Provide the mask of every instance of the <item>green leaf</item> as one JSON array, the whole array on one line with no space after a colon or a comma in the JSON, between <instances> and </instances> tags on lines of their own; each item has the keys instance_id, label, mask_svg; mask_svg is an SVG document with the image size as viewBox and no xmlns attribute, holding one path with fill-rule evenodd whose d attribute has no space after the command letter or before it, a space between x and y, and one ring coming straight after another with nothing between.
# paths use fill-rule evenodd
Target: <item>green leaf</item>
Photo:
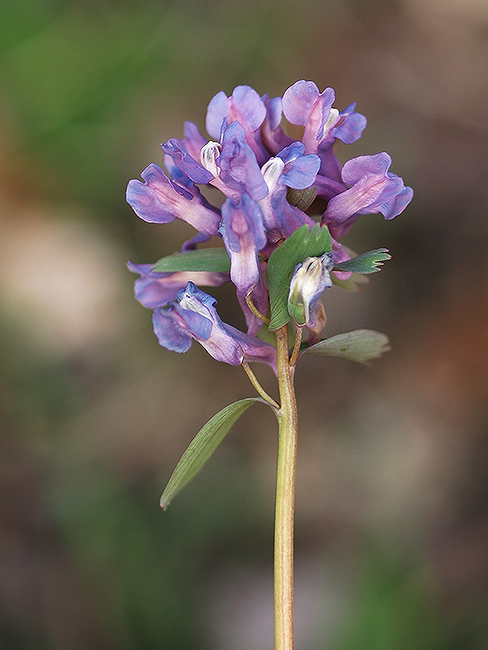
<instances>
[{"instance_id":1,"label":"green leaf","mask_svg":"<svg viewBox=\"0 0 488 650\"><path fill-rule=\"evenodd\" d=\"M388 337L384 334L373 330L361 329L333 336L305 349L304 351L317 355L343 358L366 364L371 360L378 358L385 352L390 349Z\"/></svg>"},{"instance_id":2,"label":"green leaf","mask_svg":"<svg viewBox=\"0 0 488 650\"><path fill-rule=\"evenodd\" d=\"M267 276L270 299L271 317L269 329L276 330L288 323L291 318L287 308L288 297L291 280L296 266L301 263L308 257L318 257L331 250L331 238L327 227L316 224L311 230L306 224L298 229L279 246L274 250L269 259L267 267Z\"/></svg>"},{"instance_id":3,"label":"green leaf","mask_svg":"<svg viewBox=\"0 0 488 650\"><path fill-rule=\"evenodd\" d=\"M346 261L338 263L334 266L334 270L366 274L373 273L379 271L383 262L391 259L388 249L380 248L362 254Z\"/></svg>"},{"instance_id":4,"label":"green leaf","mask_svg":"<svg viewBox=\"0 0 488 650\"><path fill-rule=\"evenodd\" d=\"M230 272L230 259L225 248L206 248L180 253L178 253L162 258L153 265L152 270L158 272L197 271L226 272Z\"/></svg>"},{"instance_id":5,"label":"green leaf","mask_svg":"<svg viewBox=\"0 0 488 650\"><path fill-rule=\"evenodd\" d=\"M161 507L166 510L173 497L182 490L199 471L211 456L232 426L251 404L258 402L268 404L262 398L245 398L228 405L212 417L200 430L184 452L166 486L160 500Z\"/></svg>"}]
</instances>

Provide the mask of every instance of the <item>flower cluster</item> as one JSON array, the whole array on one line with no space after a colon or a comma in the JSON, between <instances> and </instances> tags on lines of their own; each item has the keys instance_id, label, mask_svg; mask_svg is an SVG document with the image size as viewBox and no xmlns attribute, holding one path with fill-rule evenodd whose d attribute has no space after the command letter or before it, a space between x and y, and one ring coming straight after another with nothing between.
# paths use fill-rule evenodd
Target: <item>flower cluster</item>
<instances>
[{"instance_id":1,"label":"flower cluster","mask_svg":"<svg viewBox=\"0 0 488 650\"><path fill-rule=\"evenodd\" d=\"M161 345L177 352L188 351L193 338L202 344L215 359L236 365L249 361L261 361L275 368L275 347L256 336L270 310L266 272L267 262L275 249L301 227L327 226L332 238L331 252L319 257L307 259L297 267L290 289L290 301L300 303L301 325L308 328L314 340L318 339L326 319L319 296L336 277L344 278L347 272L333 269L351 257L340 241L361 214L380 213L388 220L400 214L412 199L413 189L404 186L402 179L389 171L391 159L387 153L356 157L341 165L334 151L336 140L349 144L358 139L366 125L366 118L355 111L355 103L340 112L333 105L336 96L330 87L321 93L314 82L301 80L295 83L280 97L261 96L249 86L237 86L230 97L220 91L209 103L206 119L206 129L211 139L202 135L195 124L187 121L183 139L172 139L162 145L168 175L156 164L149 165L141 174L143 181L130 180L126 199L139 217L150 223L168 223L179 217L196 229L196 235L182 246L182 253L200 250L199 246L214 236L221 239L230 263L228 269L206 267L165 272L154 270L153 266L129 264L129 268L142 276L135 283L136 298L145 306L154 310L154 329ZM221 285L231 280L246 319L247 332L243 333L221 321L215 308L215 299L197 287ZM219 209L209 203L198 187L205 185L217 188L225 197ZM292 139L282 126L283 118L290 124L301 128L302 139Z\"/></svg>"}]
</instances>

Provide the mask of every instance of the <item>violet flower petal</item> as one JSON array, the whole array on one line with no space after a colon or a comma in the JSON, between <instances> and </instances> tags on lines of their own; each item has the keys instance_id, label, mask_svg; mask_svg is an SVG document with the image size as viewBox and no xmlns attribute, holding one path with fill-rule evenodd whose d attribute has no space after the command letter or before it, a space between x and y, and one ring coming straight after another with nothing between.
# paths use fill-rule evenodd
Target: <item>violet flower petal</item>
<instances>
[{"instance_id":1,"label":"violet flower petal","mask_svg":"<svg viewBox=\"0 0 488 650\"><path fill-rule=\"evenodd\" d=\"M294 189L304 189L310 187L314 182L320 166L320 158L315 154L304 154L305 149L305 145L299 142L295 142L290 145L278 153L277 157L281 158L285 164L281 178L284 185Z\"/></svg>"},{"instance_id":2,"label":"violet flower petal","mask_svg":"<svg viewBox=\"0 0 488 650\"><path fill-rule=\"evenodd\" d=\"M198 200L197 196L181 186L170 180L156 164L151 164L141 173L144 183L137 180L130 180L127 189L127 201L139 217L148 222L155 223L167 223L179 218L187 222L201 232L210 235L217 235L220 218L218 211L212 209Z\"/></svg>"},{"instance_id":3,"label":"violet flower petal","mask_svg":"<svg viewBox=\"0 0 488 650\"><path fill-rule=\"evenodd\" d=\"M242 194L238 200L227 199L222 206L222 220L221 231L225 245L231 261L231 267L230 276L238 291L244 297L249 295L262 278L258 255L259 251L266 245L266 235L261 210L257 202L252 200L247 194Z\"/></svg>"},{"instance_id":4,"label":"violet flower petal","mask_svg":"<svg viewBox=\"0 0 488 650\"><path fill-rule=\"evenodd\" d=\"M265 162L266 152L262 143L259 130L266 116L266 108L264 102L256 91L248 86L242 85L235 88L230 98L222 91L215 95L208 105L206 123L207 132L215 139L219 139L223 128L235 121L239 122L244 130L247 141L260 163Z\"/></svg>"},{"instance_id":5,"label":"violet flower petal","mask_svg":"<svg viewBox=\"0 0 488 650\"><path fill-rule=\"evenodd\" d=\"M276 372L276 353L275 348L259 339L247 335L222 321L219 316L215 307L216 302L214 298L199 289L190 281L186 287L179 292L177 298L178 302L172 303L169 309L158 308L154 313L153 320L154 330L161 345L171 350L183 352L190 348L192 338L198 341L209 353L214 359L233 365L240 365L244 359L249 362L257 361L269 364Z\"/></svg>"},{"instance_id":6,"label":"violet flower petal","mask_svg":"<svg viewBox=\"0 0 488 650\"><path fill-rule=\"evenodd\" d=\"M152 318L154 332L158 339L159 344L168 350L180 353L185 353L190 349L192 342L192 337L188 332L178 324L175 318L173 309L164 309L160 307L154 310Z\"/></svg>"},{"instance_id":7,"label":"violet flower petal","mask_svg":"<svg viewBox=\"0 0 488 650\"><path fill-rule=\"evenodd\" d=\"M359 157L346 162L342 171L342 180L352 187L330 199L326 210L321 221L329 226L334 237L341 238L350 228L359 215L366 214L381 213L387 219L391 219L401 213L411 200L413 196L413 189L404 186L403 180L398 176L387 171L392 163L390 157L387 153L383 152L375 155Z\"/></svg>"},{"instance_id":8,"label":"violet flower petal","mask_svg":"<svg viewBox=\"0 0 488 650\"><path fill-rule=\"evenodd\" d=\"M335 97L333 88L326 88L321 94L315 83L301 80L297 82L286 91L283 97L283 111L287 119L293 124L301 125L305 127L302 140L306 147L306 153L319 153L321 160L321 174L329 176L335 180L340 180L340 164L331 149L337 138L348 144L357 140L366 126L366 118L362 115L355 112L355 104L350 104L342 113L332 107Z\"/></svg>"},{"instance_id":9,"label":"violet flower petal","mask_svg":"<svg viewBox=\"0 0 488 650\"><path fill-rule=\"evenodd\" d=\"M328 133L327 125L329 129L336 120L337 111L331 113L332 105L335 99L335 94L332 88L326 88L321 94L314 82L301 80L297 82L286 91L283 96L283 111L287 120L293 124L306 126L302 140L306 147L306 153L316 153L319 145Z\"/></svg>"},{"instance_id":10,"label":"violet flower petal","mask_svg":"<svg viewBox=\"0 0 488 650\"><path fill-rule=\"evenodd\" d=\"M222 136L222 148L221 155L216 159L221 171L219 176L225 184L239 192L246 192L255 200L261 200L267 193L268 189L253 151L246 140L244 128L239 122L234 122L224 129Z\"/></svg>"},{"instance_id":11,"label":"violet flower petal","mask_svg":"<svg viewBox=\"0 0 488 650\"><path fill-rule=\"evenodd\" d=\"M292 144L293 139L284 133L280 125L282 117L282 101L281 97L268 98L265 94L262 98L265 104L267 112L261 128L261 135L263 143L270 153L274 156L284 148Z\"/></svg>"},{"instance_id":12,"label":"violet flower petal","mask_svg":"<svg viewBox=\"0 0 488 650\"><path fill-rule=\"evenodd\" d=\"M175 166L185 173L190 179L196 183L203 184L207 184L212 180L213 176L210 172L192 157L179 140L171 139L167 142L161 145L165 154L171 157Z\"/></svg>"},{"instance_id":13,"label":"violet flower petal","mask_svg":"<svg viewBox=\"0 0 488 650\"><path fill-rule=\"evenodd\" d=\"M340 140L346 144L350 144L358 140L361 136L362 132L366 126L367 122L366 117L359 113L355 112L356 103L352 103L343 111L339 112L339 121L331 130L330 135Z\"/></svg>"}]
</instances>

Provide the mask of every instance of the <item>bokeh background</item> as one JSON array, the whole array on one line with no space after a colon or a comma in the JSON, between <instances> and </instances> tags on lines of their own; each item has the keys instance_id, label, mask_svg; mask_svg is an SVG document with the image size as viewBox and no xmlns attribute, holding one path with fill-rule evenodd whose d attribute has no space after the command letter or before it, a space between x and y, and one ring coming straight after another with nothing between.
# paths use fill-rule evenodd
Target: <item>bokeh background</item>
<instances>
[{"instance_id":1,"label":"bokeh background","mask_svg":"<svg viewBox=\"0 0 488 650\"><path fill-rule=\"evenodd\" d=\"M254 0L163 1L7 0L1 4L0 35L0 648L7 650L253 650L272 647L272 540L276 431L272 415L258 406L245 414L205 469L164 514L158 507L158 497L179 456L199 427L221 407L253 392L243 372L214 361L195 345L185 356L160 349L151 330L150 313L135 302L125 261L151 262L179 247L188 230L184 223L159 227L140 222L124 201L125 185L150 162L162 162L160 142L182 136L183 120L194 120L203 130L206 104L216 92L246 83L275 97L301 77L335 89L339 110L353 101L369 121L361 141L337 151L341 159L386 150L393 156L392 170L416 190L414 201L404 214L388 224L378 215L361 218L346 241L359 252L386 245L394 257L358 294L327 291L328 334L369 326L389 333L393 351L369 368L338 360L303 359L296 375L301 422L298 468L296 556L296 625L299 650L481 650L488 647L488 300L488 4L483 0ZM223 317L240 324L227 288L215 289ZM263 381L272 392L272 379L264 373Z\"/></svg>"}]
</instances>

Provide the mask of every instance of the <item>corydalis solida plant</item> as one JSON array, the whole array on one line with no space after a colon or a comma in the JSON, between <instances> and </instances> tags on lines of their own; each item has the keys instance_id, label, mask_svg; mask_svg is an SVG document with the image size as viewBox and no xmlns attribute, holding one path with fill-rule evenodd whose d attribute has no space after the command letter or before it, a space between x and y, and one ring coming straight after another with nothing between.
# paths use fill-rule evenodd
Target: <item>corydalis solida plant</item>
<instances>
[{"instance_id":1,"label":"corydalis solida plant","mask_svg":"<svg viewBox=\"0 0 488 650\"><path fill-rule=\"evenodd\" d=\"M197 230L195 236L183 244L181 251L151 264L127 265L141 277L135 281L135 297L146 307L153 309L153 328L160 344L169 350L186 353L196 339L216 360L243 367L260 397L244 398L222 409L198 433L181 458L160 499L163 509L200 469L241 414L255 401L268 405L277 417L279 428L275 530L275 650L290 650L293 646L293 535L297 416L293 381L296 363L304 353L342 357L364 363L379 356L389 347L386 335L370 330L358 330L322 339L326 318L322 295L333 284L345 289L355 289L363 274L375 273L390 256L384 247L354 256L341 242L360 215L380 213L388 220L400 214L411 200L414 192L389 170L392 161L386 152L362 156L340 163L334 151L337 140L347 144L357 141L366 125L366 118L355 111L355 103L340 111L333 107L335 96L331 87L321 92L313 82L301 80L289 87L282 97L261 96L249 86L237 86L230 97L220 91L209 103L206 118L207 139L193 123L185 122L184 139L172 139L162 145L167 173L153 163L141 173L143 181L133 180L128 183L127 200L139 217L151 223L168 223L179 217ZM245 333L220 319L214 298L200 288L217 286L232 282L246 321ZM277 376L279 404L264 390L249 365L255 361L269 365ZM224 196L220 209L210 204L198 187L208 185L218 189ZM293 139L282 125L285 121L302 128L301 140ZM205 244L214 236L217 246Z\"/></svg>"}]
</instances>

